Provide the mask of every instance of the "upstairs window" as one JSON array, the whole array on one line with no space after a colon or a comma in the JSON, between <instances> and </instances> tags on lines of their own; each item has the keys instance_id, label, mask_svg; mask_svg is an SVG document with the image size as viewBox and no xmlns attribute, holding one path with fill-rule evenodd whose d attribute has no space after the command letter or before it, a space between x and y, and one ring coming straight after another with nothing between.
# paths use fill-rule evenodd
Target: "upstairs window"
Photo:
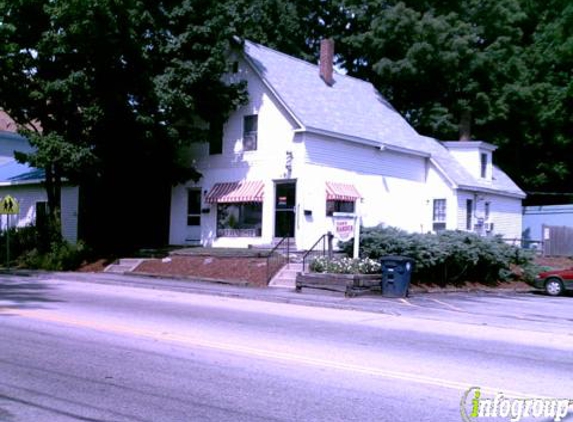
<instances>
[{"instance_id":1,"label":"upstairs window","mask_svg":"<svg viewBox=\"0 0 573 422\"><path fill-rule=\"evenodd\" d=\"M252 151L257 150L257 143L258 121L258 115L248 115L244 116L243 127L243 151Z\"/></svg>"},{"instance_id":2,"label":"upstairs window","mask_svg":"<svg viewBox=\"0 0 573 422\"><path fill-rule=\"evenodd\" d=\"M481 153L480 158L481 156L481 178L485 178L487 177L487 173L488 155L485 153Z\"/></svg>"},{"instance_id":3,"label":"upstairs window","mask_svg":"<svg viewBox=\"0 0 573 422\"><path fill-rule=\"evenodd\" d=\"M211 155L222 154L223 150L223 123L211 122L209 130L209 154Z\"/></svg>"},{"instance_id":4,"label":"upstairs window","mask_svg":"<svg viewBox=\"0 0 573 422\"><path fill-rule=\"evenodd\" d=\"M446 199L433 199L433 231L436 232L441 231L446 229Z\"/></svg>"}]
</instances>

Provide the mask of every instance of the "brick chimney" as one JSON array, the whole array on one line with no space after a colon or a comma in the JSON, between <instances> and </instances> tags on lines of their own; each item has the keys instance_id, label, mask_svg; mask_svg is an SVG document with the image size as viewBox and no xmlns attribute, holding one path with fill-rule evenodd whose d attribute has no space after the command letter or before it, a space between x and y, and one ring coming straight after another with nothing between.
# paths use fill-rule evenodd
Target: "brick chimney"
<instances>
[{"instance_id":1,"label":"brick chimney","mask_svg":"<svg viewBox=\"0 0 573 422\"><path fill-rule=\"evenodd\" d=\"M320 76L323 80L328 86L332 86L334 84L333 73L334 46L334 39L322 39L320 46L320 57L319 72Z\"/></svg>"}]
</instances>

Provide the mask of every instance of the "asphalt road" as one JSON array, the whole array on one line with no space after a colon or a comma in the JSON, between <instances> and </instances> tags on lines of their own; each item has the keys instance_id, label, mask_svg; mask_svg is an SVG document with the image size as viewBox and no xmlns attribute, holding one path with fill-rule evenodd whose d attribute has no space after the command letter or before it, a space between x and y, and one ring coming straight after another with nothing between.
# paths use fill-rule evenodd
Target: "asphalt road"
<instances>
[{"instance_id":1,"label":"asphalt road","mask_svg":"<svg viewBox=\"0 0 573 422\"><path fill-rule=\"evenodd\" d=\"M121 421L461 421L460 402L465 391L474 386L480 387L483 395L492 397L498 392L519 397L573 398L573 354L572 297L556 298L527 294L488 294L423 295L406 300L369 297L348 300L329 294L279 292L206 286L190 292L113 285L87 283L86 275L47 276L37 277L0 277L0 422Z\"/></svg>"}]
</instances>

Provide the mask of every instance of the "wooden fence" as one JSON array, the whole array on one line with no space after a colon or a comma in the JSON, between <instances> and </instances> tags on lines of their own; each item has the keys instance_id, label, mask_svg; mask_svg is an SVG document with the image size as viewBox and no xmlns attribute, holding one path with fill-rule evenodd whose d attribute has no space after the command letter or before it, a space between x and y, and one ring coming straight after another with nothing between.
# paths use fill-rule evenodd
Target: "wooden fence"
<instances>
[{"instance_id":1,"label":"wooden fence","mask_svg":"<svg viewBox=\"0 0 573 422\"><path fill-rule=\"evenodd\" d=\"M573 256L573 227L563 226L556 226L542 225L543 245L543 254L547 256Z\"/></svg>"}]
</instances>

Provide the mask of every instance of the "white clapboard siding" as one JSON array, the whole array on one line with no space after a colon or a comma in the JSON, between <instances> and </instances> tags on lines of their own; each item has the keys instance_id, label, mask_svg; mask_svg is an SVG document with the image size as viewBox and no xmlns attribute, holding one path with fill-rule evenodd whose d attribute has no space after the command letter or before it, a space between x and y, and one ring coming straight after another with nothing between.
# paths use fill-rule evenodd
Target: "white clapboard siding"
<instances>
[{"instance_id":1,"label":"white clapboard siding","mask_svg":"<svg viewBox=\"0 0 573 422\"><path fill-rule=\"evenodd\" d=\"M485 218L485 204L490 203L490 215L487 222L492 223L494 228L491 234L501 235L504 239L517 239L521 238L522 232L522 201L519 199L492 194L481 193L475 194L471 192L463 191L458 191L458 230L466 230L466 199L472 199L474 208L472 226L477 223L478 218Z\"/></svg>"},{"instance_id":2,"label":"white clapboard siding","mask_svg":"<svg viewBox=\"0 0 573 422\"><path fill-rule=\"evenodd\" d=\"M47 202L47 195L44 188L40 185L34 184L32 185L20 185L0 188L0 198L9 195L15 198L19 202L20 211L18 215L12 215L10 218L10 227L24 227L36 223L36 204L39 202ZM78 187L62 187L61 208L62 235L68 242L75 243L77 240ZM3 231L6 228L7 218L4 214L1 219L1 225Z\"/></svg>"},{"instance_id":3,"label":"white clapboard siding","mask_svg":"<svg viewBox=\"0 0 573 422\"><path fill-rule=\"evenodd\" d=\"M20 210L19 215L10 215L10 227L22 227L33 224L35 223L36 215L36 202L47 202L47 196L45 190L39 185L23 185L25 186L11 187L0 187L0 197L5 197L6 195L10 195L18 201ZM6 216L2 215L2 230L6 229Z\"/></svg>"},{"instance_id":4,"label":"white clapboard siding","mask_svg":"<svg viewBox=\"0 0 573 422\"><path fill-rule=\"evenodd\" d=\"M421 157L385 151L381 151L376 147L358 144L358 143L322 137L317 135L305 134L304 141L306 154L305 159L308 164L320 165L369 174L393 177L421 182L425 180L426 160Z\"/></svg>"},{"instance_id":5,"label":"white clapboard siding","mask_svg":"<svg viewBox=\"0 0 573 422\"><path fill-rule=\"evenodd\" d=\"M73 244L77 243L78 233L78 217L79 195L79 188L75 186L63 186L61 194L61 217L62 235L64 239Z\"/></svg>"}]
</instances>

